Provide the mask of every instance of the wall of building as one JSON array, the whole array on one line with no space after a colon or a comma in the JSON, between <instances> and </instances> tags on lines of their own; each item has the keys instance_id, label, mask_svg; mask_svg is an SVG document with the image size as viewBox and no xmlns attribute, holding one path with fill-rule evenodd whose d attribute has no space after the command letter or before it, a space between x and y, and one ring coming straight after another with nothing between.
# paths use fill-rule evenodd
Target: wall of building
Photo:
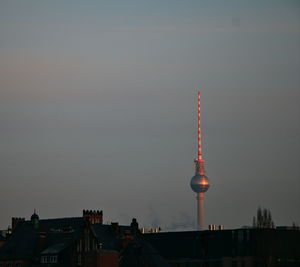
<instances>
[{"instance_id":1,"label":"wall of building","mask_svg":"<svg viewBox=\"0 0 300 267\"><path fill-rule=\"evenodd\" d=\"M117 252L104 252L97 255L97 267L119 267L119 253Z\"/></svg>"}]
</instances>

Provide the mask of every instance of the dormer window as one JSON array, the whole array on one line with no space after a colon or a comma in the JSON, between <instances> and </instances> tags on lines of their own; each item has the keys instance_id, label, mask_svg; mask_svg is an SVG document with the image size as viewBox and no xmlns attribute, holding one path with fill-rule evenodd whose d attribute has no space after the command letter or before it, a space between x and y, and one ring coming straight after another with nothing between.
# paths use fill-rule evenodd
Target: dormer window
<instances>
[{"instance_id":1,"label":"dormer window","mask_svg":"<svg viewBox=\"0 0 300 267\"><path fill-rule=\"evenodd\" d=\"M42 256L41 259L41 263L44 264L52 264L57 263L57 255L53 255L49 256Z\"/></svg>"}]
</instances>

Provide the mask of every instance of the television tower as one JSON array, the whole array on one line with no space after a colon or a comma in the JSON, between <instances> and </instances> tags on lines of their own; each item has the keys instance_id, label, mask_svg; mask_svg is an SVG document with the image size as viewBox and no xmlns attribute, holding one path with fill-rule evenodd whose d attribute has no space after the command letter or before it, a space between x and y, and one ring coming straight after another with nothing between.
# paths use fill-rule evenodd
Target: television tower
<instances>
[{"instance_id":1,"label":"television tower","mask_svg":"<svg viewBox=\"0 0 300 267\"><path fill-rule=\"evenodd\" d=\"M192 178L190 184L191 187L193 191L197 193L197 230L203 230L204 228L204 194L208 189L210 185L209 181L206 175L205 174L204 165L204 161L202 157L202 150L201 127L201 121L200 98L200 93L198 90L198 155L196 159L194 160L195 164L195 174Z\"/></svg>"}]
</instances>

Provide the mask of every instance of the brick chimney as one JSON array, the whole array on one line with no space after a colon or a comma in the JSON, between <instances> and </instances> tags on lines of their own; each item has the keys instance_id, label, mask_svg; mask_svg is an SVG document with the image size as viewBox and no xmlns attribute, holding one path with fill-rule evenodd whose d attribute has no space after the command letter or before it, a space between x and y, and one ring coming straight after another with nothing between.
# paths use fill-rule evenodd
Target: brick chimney
<instances>
[{"instance_id":1,"label":"brick chimney","mask_svg":"<svg viewBox=\"0 0 300 267\"><path fill-rule=\"evenodd\" d=\"M103 224L103 211L101 210L102 211L96 210L83 210L83 218L84 218L90 222L92 224Z\"/></svg>"},{"instance_id":2,"label":"brick chimney","mask_svg":"<svg viewBox=\"0 0 300 267\"><path fill-rule=\"evenodd\" d=\"M13 232L15 228L19 222L21 222L25 221L25 218L17 217L12 217L12 222L11 227L12 225L12 230Z\"/></svg>"}]
</instances>

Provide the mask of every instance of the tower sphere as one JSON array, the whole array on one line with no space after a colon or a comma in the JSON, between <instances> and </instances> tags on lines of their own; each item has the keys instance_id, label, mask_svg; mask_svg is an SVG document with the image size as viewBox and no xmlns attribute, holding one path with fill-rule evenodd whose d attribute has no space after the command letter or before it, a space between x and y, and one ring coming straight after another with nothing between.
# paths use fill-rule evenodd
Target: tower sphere
<instances>
[{"instance_id":1,"label":"tower sphere","mask_svg":"<svg viewBox=\"0 0 300 267\"><path fill-rule=\"evenodd\" d=\"M199 193L203 193L207 191L210 185L209 181L206 175L202 174L196 174L196 175L192 177L190 184L191 187L194 192Z\"/></svg>"}]
</instances>

